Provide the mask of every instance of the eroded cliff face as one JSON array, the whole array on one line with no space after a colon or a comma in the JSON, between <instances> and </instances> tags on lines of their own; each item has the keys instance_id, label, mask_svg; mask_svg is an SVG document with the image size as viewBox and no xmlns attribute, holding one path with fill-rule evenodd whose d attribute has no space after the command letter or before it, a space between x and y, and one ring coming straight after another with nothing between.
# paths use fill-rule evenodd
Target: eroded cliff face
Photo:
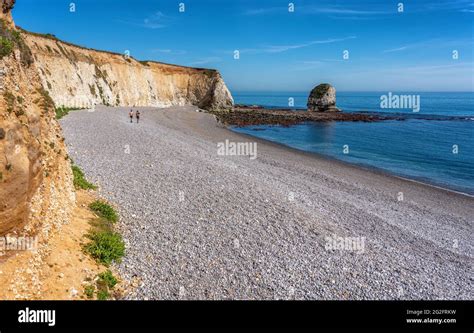
<instances>
[{"instance_id":1,"label":"eroded cliff face","mask_svg":"<svg viewBox=\"0 0 474 333\"><path fill-rule=\"evenodd\" d=\"M37 235L40 239L46 239L52 229L68 221L71 210L74 206L75 197L72 182L71 170L59 125L55 119L54 104L43 87L36 67L31 58L31 54L23 42L22 37L15 28L9 12L15 2L11 0L0 0L1 11L0 15L2 46L0 60L0 235Z\"/></svg>"},{"instance_id":2,"label":"eroded cliff face","mask_svg":"<svg viewBox=\"0 0 474 333\"><path fill-rule=\"evenodd\" d=\"M95 104L99 104L115 106L152 106L161 107L192 104L208 110L229 109L233 104L233 99L220 74L216 70L191 68L152 62L139 62L132 58L117 54L101 51L91 50L60 41L51 36L39 35L31 33L25 33L25 39L34 54L35 62L43 87L47 90L57 106L78 107L90 107Z\"/></svg>"}]
</instances>

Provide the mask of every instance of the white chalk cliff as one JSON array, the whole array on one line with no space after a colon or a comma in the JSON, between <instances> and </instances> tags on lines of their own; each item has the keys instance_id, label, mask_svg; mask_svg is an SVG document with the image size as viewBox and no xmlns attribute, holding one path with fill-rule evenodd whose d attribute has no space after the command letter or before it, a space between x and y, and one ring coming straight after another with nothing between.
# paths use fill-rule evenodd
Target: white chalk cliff
<instances>
[{"instance_id":1,"label":"white chalk cliff","mask_svg":"<svg viewBox=\"0 0 474 333\"><path fill-rule=\"evenodd\" d=\"M89 49L61 41L52 36L23 32L25 41L32 51L43 86L48 91L56 106L79 107L89 107L95 104L100 104L114 106L152 106L161 107L192 104L207 110L216 110L232 108L233 100L218 70L186 67L149 61L138 61L133 58L114 53Z\"/></svg>"}]
</instances>

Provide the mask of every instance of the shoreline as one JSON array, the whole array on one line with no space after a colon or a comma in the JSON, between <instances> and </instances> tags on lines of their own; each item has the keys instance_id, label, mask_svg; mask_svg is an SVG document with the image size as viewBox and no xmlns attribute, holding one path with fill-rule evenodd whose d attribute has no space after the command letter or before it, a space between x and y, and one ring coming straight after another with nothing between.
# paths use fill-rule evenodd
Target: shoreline
<instances>
[{"instance_id":1,"label":"shoreline","mask_svg":"<svg viewBox=\"0 0 474 333\"><path fill-rule=\"evenodd\" d=\"M445 299L472 299L470 272L474 256L474 246L472 238L474 208L472 197L389 175L247 135L235 132L216 122L215 117L190 106L161 109L140 107L142 118L139 124L129 122L126 108L100 108L95 112L78 111L69 113L61 122L70 155L92 181L99 185L101 196L117 204L121 215L120 230L127 245L127 254L117 269L125 279L140 278L142 282L126 299ZM219 156L216 144L227 139L236 143L249 139L258 143L258 157L252 161L248 156ZM328 237L364 238L366 247L360 252L330 250L326 247ZM397 200L398 192L403 192L404 200ZM124 153L123 146L128 144L130 153Z\"/></svg>"},{"instance_id":2,"label":"shoreline","mask_svg":"<svg viewBox=\"0 0 474 333\"><path fill-rule=\"evenodd\" d=\"M422 185L453 193L458 194L472 198L474 198L474 192L472 193L463 192L462 190L448 187L444 187L440 184L427 180L411 178L403 175L397 174L385 169L372 166L348 162L331 156L316 152L305 151L305 150L296 148L276 141L272 141L249 134L237 132L226 126L228 130L234 133L258 142L259 141L264 144L273 144L297 153L302 153L308 156L315 158L327 159L329 161L333 161L337 163L341 163L343 165L357 168L365 171L377 173L384 176L392 177L406 181L417 183Z\"/></svg>"}]
</instances>

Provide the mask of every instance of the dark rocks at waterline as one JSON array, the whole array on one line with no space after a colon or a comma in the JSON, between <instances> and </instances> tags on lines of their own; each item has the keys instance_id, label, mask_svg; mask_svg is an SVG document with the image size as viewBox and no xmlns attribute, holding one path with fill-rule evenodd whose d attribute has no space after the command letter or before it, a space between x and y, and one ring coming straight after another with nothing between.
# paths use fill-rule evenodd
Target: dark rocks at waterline
<instances>
[{"instance_id":1,"label":"dark rocks at waterline","mask_svg":"<svg viewBox=\"0 0 474 333\"><path fill-rule=\"evenodd\" d=\"M394 116L366 113L321 112L313 112L297 111L285 109L267 109L260 107L255 108L250 106L239 106L228 112L224 112L214 113L218 120L225 125L237 126L264 125L276 125L289 126L305 122L317 122L340 121L353 121L370 122L388 120L405 120L400 116Z\"/></svg>"},{"instance_id":2,"label":"dark rocks at waterline","mask_svg":"<svg viewBox=\"0 0 474 333\"><path fill-rule=\"evenodd\" d=\"M336 106L336 90L331 84L323 83L313 88L309 95L307 105L308 111L327 112L336 112L340 111Z\"/></svg>"}]
</instances>

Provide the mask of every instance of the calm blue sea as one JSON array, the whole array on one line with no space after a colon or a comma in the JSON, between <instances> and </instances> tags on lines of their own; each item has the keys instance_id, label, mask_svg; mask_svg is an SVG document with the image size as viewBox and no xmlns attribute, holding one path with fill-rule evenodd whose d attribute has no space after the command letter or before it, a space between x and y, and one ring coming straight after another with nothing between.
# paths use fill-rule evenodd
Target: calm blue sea
<instances>
[{"instance_id":1,"label":"calm blue sea","mask_svg":"<svg viewBox=\"0 0 474 333\"><path fill-rule=\"evenodd\" d=\"M352 163L384 170L394 174L467 193L474 194L474 93L415 93L420 95L420 109L418 113L410 109L380 109L380 100L381 92L337 92L337 106L347 112L363 111L413 114L413 118L403 121L388 121L369 123L350 122L308 123L288 127L274 126L251 126L243 128L233 128L233 130L280 143L305 151L318 153ZM303 93L233 92L235 103L246 104L256 104L268 107L288 107L289 98L293 98L295 108L306 108L307 93ZM402 92L393 92L393 94L405 94Z\"/></svg>"}]
</instances>

